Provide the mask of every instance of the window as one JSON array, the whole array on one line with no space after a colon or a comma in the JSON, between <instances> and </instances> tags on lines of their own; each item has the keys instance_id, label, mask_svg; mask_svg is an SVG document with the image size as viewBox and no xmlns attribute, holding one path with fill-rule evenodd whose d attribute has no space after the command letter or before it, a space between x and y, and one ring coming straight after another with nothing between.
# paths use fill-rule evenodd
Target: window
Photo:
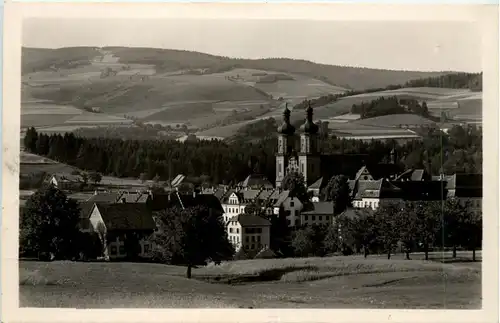
<instances>
[{"instance_id":1,"label":"window","mask_svg":"<svg viewBox=\"0 0 500 323\"><path fill-rule=\"evenodd\" d=\"M308 217L306 214L304 217L304 221L308 221Z\"/></svg>"},{"instance_id":2,"label":"window","mask_svg":"<svg viewBox=\"0 0 500 323\"><path fill-rule=\"evenodd\" d=\"M257 236L257 241L260 242L261 240L261 236Z\"/></svg>"},{"instance_id":3,"label":"window","mask_svg":"<svg viewBox=\"0 0 500 323\"><path fill-rule=\"evenodd\" d=\"M239 233L239 228L236 228L236 233Z\"/></svg>"},{"instance_id":4,"label":"window","mask_svg":"<svg viewBox=\"0 0 500 323\"><path fill-rule=\"evenodd\" d=\"M245 249L248 250L249 248L249 246L247 245L245 245Z\"/></svg>"},{"instance_id":5,"label":"window","mask_svg":"<svg viewBox=\"0 0 500 323\"><path fill-rule=\"evenodd\" d=\"M294 207L294 201L291 201L290 203L290 207Z\"/></svg>"},{"instance_id":6,"label":"window","mask_svg":"<svg viewBox=\"0 0 500 323\"><path fill-rule=\"evenodd\" d=\"M318 217L319 221L322 221L322 216L320 216Z\"/></svg>"},{"instance_id":7,"label":"window","mask_svg":"<svg viewBox=\"0 0 500 323\"><path fill-rule=\"evenodd\" d=\"M301 173L304 173L304 164L301 164Z\"/></svg>"},{"instance_id":8,"label":"window","mask_svg":"<svg viewBox=\"0 0 500 323\"><path fill-rule=\"evenodd\" d=\"M245 240L248 244L249 240L249 237L247 236L245 238Z\"/></svg>"},{"instance_id":9,"label":"window","mask_svg":"<svg viewBox=\"0 0 500 323\"><path fill-rule=\"evenodd\" d=\"M251 236L251 241L254 242L255 242L255 236Z\"/></svg>"},{"instance_id":10,"label":"window","mask_svg":"<svg viewBox=\"0 0 500 323\"><path fill-rule=\"evenodd\" d=\"M230 228L229 231L231 233L233 233L233 228Z\"/></svg>"},{"instance_id":11,"label":"window","mask_svg":"<svg viewBox=\"0 0 500 323\"><path fill-rule=\"evenodd\" d=\"M299 212L300 211L296 210L294 212L295 217L298 217L299 216Z\"/></svg>"},{"instance_id":12,"label":"window","mask_svg":"<svg viewBox=\"0 0 500 323\"><path fill-rule=\"evenodd\" d=\"M313 214L312 218L312 221L315 221L315 216Z\"/></svg>"},{"instance_id":13,"label":"window","mask_svg":"<svg viewBox=\"0 0 500 323\"><path fill-rule=\"evenodd\" d=\"M258 233L262 233L262 228L257 228L256 231Z\"/></svg>"}]
</instances>

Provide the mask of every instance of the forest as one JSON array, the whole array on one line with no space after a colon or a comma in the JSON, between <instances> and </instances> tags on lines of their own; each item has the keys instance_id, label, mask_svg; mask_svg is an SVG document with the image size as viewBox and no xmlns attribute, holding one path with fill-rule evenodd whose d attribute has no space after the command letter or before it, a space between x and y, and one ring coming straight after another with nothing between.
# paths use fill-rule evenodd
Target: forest
<instances>
[{"instance_id":1,"label":"forest","mask_svg":"<svg viewBox=\"0 0 500 323\"><path fill-rule=\"evenodd\" d=\"M158 175L161 180L168 180L181 173L187 176L199 177L203 175L209 178L211 183L234 183L242 180L251 173L262 173L273 182L275 175L275 159L276 137L265 138L252 142L237 140L230 143L216 140L211 141L179 142L172 140L127 140L112 138L92 138L78 137L71 133L50 135L38 133L35 128L29 128L23 141L27 151L89 171L95 171L107 175L122 177L138 177L145 172L147 178L151 179ZM458 173L482 173L482 132L480 128L470 126L466 127L454 126L447 134L436 128L422 128L423 140L414 140L401 145L393 141L374 141L368 142L342 139L322 134L320 145L323 154L345 154L352 153L369 155L373 162L388 161L390 152L394 147L400 163L406 168L424 168L432 175Z\"/></svg>"}]
</instances>

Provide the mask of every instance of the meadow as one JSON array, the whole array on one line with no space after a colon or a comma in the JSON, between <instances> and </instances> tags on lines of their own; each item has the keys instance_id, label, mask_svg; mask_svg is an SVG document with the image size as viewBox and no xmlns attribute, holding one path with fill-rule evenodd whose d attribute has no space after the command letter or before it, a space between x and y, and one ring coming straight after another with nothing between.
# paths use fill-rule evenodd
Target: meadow
<instances>
[{"instance_id":1,"label":"meadow","mask_svg":"<svg viewBox=\"0 0 500 323\"><path fill-rule=\"evenodd\" d=\"M186 268L157 264L123 263L38 262L30 261L19 261L20 305L24 307L66 307L89 308L133 307L230 308L246 307L259 308L433 308L438 309L481 308L481 263L460 262L446 263L442 254L436 254L431 261L418 260L421 255L413 255L414 260L403 260L401 255L388 260L381 256L369 256L366 260L359 256L337 257L231 261L218 266L210 265L193 269L193 279L184 278ZM469 256L458 255L463 260Z\"/></svg>"}]
</instances>

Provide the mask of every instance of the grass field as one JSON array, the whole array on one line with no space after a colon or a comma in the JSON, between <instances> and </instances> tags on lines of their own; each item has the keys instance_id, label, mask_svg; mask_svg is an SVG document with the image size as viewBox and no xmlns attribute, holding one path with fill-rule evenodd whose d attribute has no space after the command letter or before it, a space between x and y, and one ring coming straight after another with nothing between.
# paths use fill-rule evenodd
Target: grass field
<instances>
[{"instance_id":1,"label":"grass field","mask_svg":"<svg viewBox=\"0 0 500 323\"><path fill-rule=\"evenodd\" d=\"M225 263L220 266L211 265L193 270L193 280L184 278L185 268L155 264L121 263L83 263L63 262L43 263L27 261L20 261L20 305L24 307L61 307L94 308L129 307L198 307L309 308L437 308L481 308L481 263L463 263L443 264L437 261L427 261L417 260L422 255L413 255L415 260L406 261L397 256L389 261L381 256L372 256L367 259L358 256L344 257L238 261ZM440 259L441 255L433 256Z\"/></svg>"}]
</instances>

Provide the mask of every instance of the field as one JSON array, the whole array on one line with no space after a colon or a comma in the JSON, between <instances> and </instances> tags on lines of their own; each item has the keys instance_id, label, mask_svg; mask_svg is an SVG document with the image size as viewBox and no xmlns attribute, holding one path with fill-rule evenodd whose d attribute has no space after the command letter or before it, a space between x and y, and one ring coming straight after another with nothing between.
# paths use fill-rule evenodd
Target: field
<instances>
[{"instance_id":1,"label":"field","mask_svg":"<svg viewBox=\"0 0 500 323\"><path fill-rule=\"evenodd\" d=\"M389 261L381 256L372 256L367 259L358 256L344 257L238 261L225 263L220 266L210 266L193 269L193 280L184 278L185 268L155 264L121 263L83 263L63 262L43 263L28 261L20 261L20 306L25 307L66 307L89 308L133 307L230 308L244 307L263 308L432 308L436 309L481 308L481 263L445 263L417 260L421 255L413 255L414 260L404 261L399 255ZM433 255L437 259L442 260L443 255Z\"/></svg>"},{"instance_id":2,"label":"field","mask_svg":"<svg viewBox=\"0 0 500 323\"><path fill-rule=\"evenodd\" d=\"M349 88L362 89L403 83L413 78L443 74L437 73L403 72L365 69L324 65L287 59L237 60L199 53L183 51L112 47L107 48L72 48L53 50L23 49L21 128L34 126L47 133L59 133L76 130L81 127L108 126L131 126L133 118L144 123L175 126L184 125L204 136L230 137L242 126L253 120L270 117L281 118L282 109L278 108L285 100L292 106L306 99L313 99L323 95L342 93ZM351 96L315 109L315 119L330 120L349 112L352 105L391 95L428 101L430 113L439 116L443 110L452 118L470 120L481 119L481 94L463 90L431 88L406 88ZM304 119L304 111L292 111L292 122ZM87 109L99 109L99 113L88 113Z\"/></svg>"}]
</instances>

